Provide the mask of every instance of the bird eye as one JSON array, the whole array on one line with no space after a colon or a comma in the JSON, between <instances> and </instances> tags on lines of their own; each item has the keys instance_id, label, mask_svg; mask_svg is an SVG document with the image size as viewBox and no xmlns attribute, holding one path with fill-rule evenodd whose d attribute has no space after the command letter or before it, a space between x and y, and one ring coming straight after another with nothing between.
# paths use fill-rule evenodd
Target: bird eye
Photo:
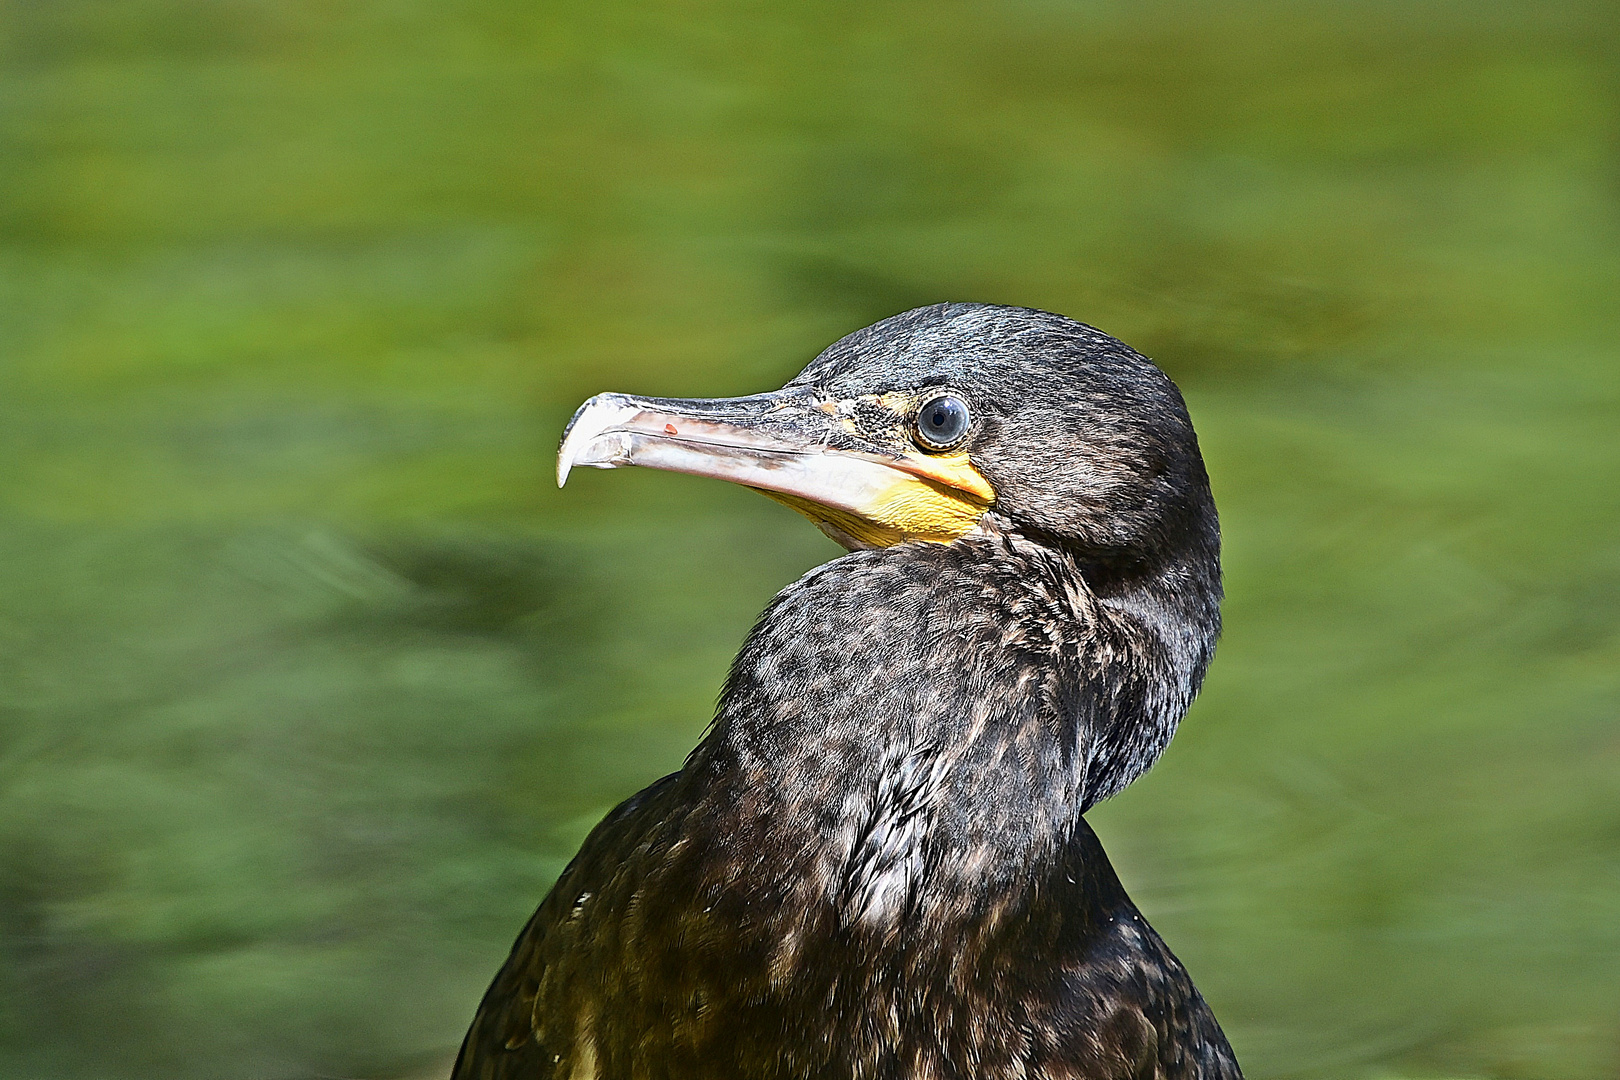
<instances>
[{"instance_id":1,"label":"bird eye","mask_svg":"<svg viewBox=\"0 0 1620 1080\"><path fill-rule=\"evenodd\" d=\"M964 439L971 425L971 414L965 402L953 395L946 394L931 399L923 404L916 417L915 426L918 438L929 449L942 450L951 448Z\"/></svg>"}]
</instances>

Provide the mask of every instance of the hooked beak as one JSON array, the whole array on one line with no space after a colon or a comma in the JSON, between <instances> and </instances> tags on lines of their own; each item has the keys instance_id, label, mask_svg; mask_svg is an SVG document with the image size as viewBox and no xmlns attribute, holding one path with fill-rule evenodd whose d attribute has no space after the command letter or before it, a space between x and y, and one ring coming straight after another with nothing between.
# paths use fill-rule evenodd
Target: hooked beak
<instances>
[{"instance_id":1,"label":"hooked beak","mask_svg":"<svg viewBox=\"0 0 1620 1080\"><path fill-rule=\"evenodd\" d=\"M806 390L786 390L731 399L657 399L610 393L591 397L576 413L565 432L559 453L557 475L560 488L575 465L605 468L634 465L717 478L755 488L805 514L836 541L851 549L881 547L910 540L948 542L975 530L996 493L964 454L927 454L914 447L879 445L839 419L838 404Z\"/></svg>"}]
</instances>

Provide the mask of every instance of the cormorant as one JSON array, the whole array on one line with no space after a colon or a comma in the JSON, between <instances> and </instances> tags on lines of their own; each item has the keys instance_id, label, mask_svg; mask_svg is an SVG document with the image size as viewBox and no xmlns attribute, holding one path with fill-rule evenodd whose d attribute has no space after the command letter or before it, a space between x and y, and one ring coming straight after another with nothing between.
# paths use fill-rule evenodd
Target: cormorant
<instances>
[{"instance_id":1,"label":"cormorant","mask_svg":"<svg viewBox=\"0 0 1620 1080\"><path fill-rule=\"evenodd\" d=\"M681 769L627 800L598 824L531 920L483 1000L459 1054L453 1077L577 1080L989 1080L993 1078L1241 1078L1229 1044L1184 969L1131 903L1082 813L1143 773L1162 751L1200 686L1220 627L1219 523L1184 400L1168 377L1122 342L1059 315L1023 308L954 303L903 312L835 342L780 391L733 399L677 400L598 394L577 411L560 446L559 485L572 467L638 465L721 478L758 489L806 515L851 552L811 571L771 600L733 662L712 726Z\"/></svg>"}]
</instances>

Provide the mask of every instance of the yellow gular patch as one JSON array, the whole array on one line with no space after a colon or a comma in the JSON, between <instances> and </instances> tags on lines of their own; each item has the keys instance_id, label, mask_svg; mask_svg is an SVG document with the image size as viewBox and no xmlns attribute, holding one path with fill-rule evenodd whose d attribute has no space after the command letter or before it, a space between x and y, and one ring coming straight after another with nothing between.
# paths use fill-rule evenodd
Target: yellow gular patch
<instances>
[{"instance_id":1,"label":"yellow gular patch","mask_svg":"<svg viewBox=\"0 0 1620 1080\"><path fill-rule=\"evenodd\" d=\"M893 468L938 484L948 489L954 489L958 496L982 501L986 507L996 498L994 489L978 470L972 465L968 453L949 454L912 454L902 457L893 464Z\"/></svg>"},{"instance_id":2,"label":"yellow gular patch","mask_svg":"<svg viewBox=\"0 0 1620 1080\"><path fill-rule=\"evenodd\" d=\"M909 541L950 542L973 531L992 500L923 478L896 472L896 481L857 513L828 507L799 496L761 490L765 495L805 515L842 543L843 536L861 546L879 548Z\"/></svg>"}]
</instances>

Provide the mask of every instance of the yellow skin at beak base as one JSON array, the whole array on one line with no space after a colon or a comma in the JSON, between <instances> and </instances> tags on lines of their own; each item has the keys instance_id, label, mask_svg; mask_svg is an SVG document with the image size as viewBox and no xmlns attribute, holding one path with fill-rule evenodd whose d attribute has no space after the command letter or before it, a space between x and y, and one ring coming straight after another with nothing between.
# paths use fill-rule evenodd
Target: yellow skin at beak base
<instances>
[{"instance_id":1,"label":"yellow skin at beak base","mask_svg":"<svg viewBox=\"0 0 1620 1080\"><path fill-rule=\"evenodd\" d=\"M861 547L882 548L909 541L948 543L975 530L994 497L993 489L967 461L966 454L949 458L909 458L905 460L938 475L950 475L951 486L897 468L896 482L855 513L825 505L797 495L759 489L761 493L803 514L839 542L852 541Z\"/></svg>"}]
</instances>

